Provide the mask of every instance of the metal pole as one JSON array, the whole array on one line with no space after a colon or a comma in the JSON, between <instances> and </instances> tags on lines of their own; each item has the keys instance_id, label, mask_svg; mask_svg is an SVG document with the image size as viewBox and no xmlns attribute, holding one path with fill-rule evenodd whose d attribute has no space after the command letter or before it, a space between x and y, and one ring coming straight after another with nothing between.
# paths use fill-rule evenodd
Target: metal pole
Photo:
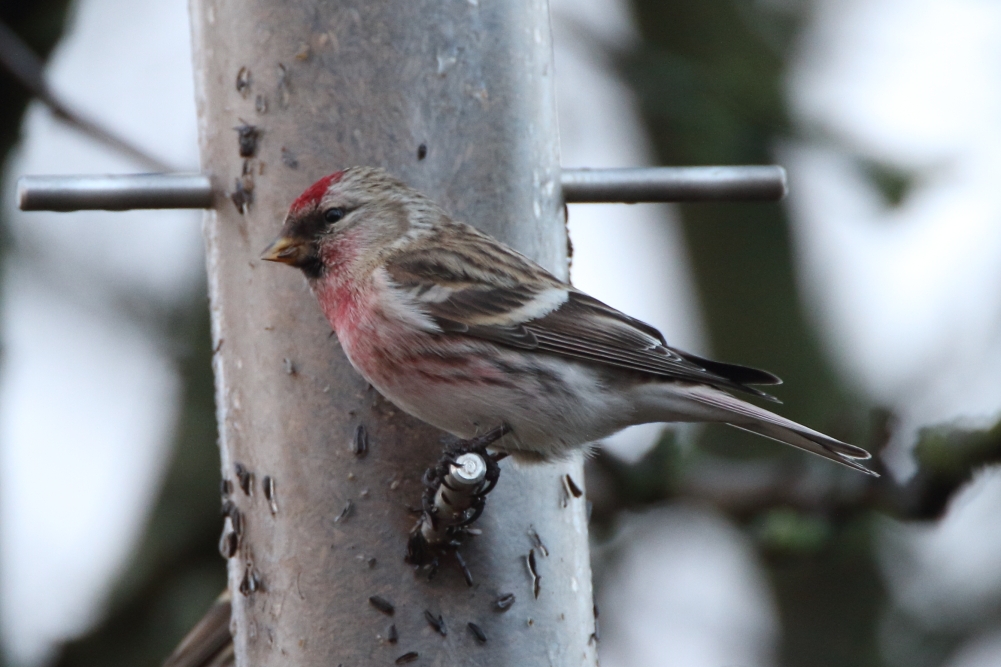
<instances>
[{"instance_id":1,"label":"metal pole","mask_svg":"<svg viewBox=\"0 0 1001 667\"><path fill-rule=\"evenodd\" d=\"M728 166L604 169L582 169L564 170L561 181L566 202L623 202L750 201L774 201L782 199L787 191L786 174L782 166Z\"/></svg>"},{"instance_id":2,"label":"metal pole","mask_svg":"<svg viewBox=\"0 0 1001 667\"><path fill-rule=\"evenodd\" d=\"M619 203L709 201L775 201L784 197L787 191L785 170L779 166L719 166L715 167L667 167L600 169L565 169L559 174L564 200L568 203ZM137 175L26 176L17 181L20 210L42 210L59 211L103 209L108 210L185 208L208 208L212 203L211 183L207 175L141 174Z\"/></svg>"},{"instance_id":3,"label":"metal pole","mask_svg":"<svg viewBox=\"0 0 1001 667\"><path fill-rule=\"evenodd\" d=\"M544 0L507 2L415 0L405 3L240 0L193 0L192 13L203 170L211 175L217 195L206 225L223 475L229 480L227 537L236 658L239 665L378 665L411 660L428 665L595 665L592 598L581 462L520 466L507 459L478 526L482 531L462 552L476 583L468 588L458 567L445 561L431 582L402 562L407 538L422 491L421 474L441 453L440 433L409 418L381 398L352 371L300 276L257 260L295 196L318 177L351 164L380 165L432 196L455 215L520 249L560 275L566 275L567 248L562 211L548 6Z\"/></svg>"},{"instance_id":4,"label":"metal pole","mask_svg":"<svg viewBox=\"0 0 1001 667\"><path fill-rule=\"evenodd\" d=\"M52 176L28 176L19 178L17 186L18 205L22 211L52 211L107 210L209 208L213 203L210 177L200 174L140 174L136 175Z\"/></svg>"}]
</instances>

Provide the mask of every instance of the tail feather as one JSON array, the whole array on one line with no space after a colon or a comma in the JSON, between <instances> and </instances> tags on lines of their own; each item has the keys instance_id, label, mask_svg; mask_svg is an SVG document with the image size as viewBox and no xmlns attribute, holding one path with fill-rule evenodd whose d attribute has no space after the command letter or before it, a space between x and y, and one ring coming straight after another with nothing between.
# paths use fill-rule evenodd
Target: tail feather
<instances>
[{"instance_id":1,"label":"tail feather","mask_svg":"<svg viewBox=\"0 0 1001 667\"><path fill-rule=\"evenodd\" d=\"M684 387L684 396L706 407L718 409L718 420L731 425L810 452L877 478L877 473L862 465L857 461L871 459L871 454L862 448L843 442L737 398L720 390L705 386Z\"/></svg>"}]
</instances>

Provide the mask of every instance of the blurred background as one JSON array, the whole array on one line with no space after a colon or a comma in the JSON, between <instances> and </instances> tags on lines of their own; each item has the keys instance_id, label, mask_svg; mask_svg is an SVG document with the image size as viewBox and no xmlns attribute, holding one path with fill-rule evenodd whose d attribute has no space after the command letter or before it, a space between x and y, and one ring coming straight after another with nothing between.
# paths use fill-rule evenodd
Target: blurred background
<instances>
[{"instance_id":1,"label":"blurred background","mask_svg":"<svg viewBox=\"0 0 1001 667\"><path fill-rule=\"evenodd\" d=\"M982 0L552 0L564 166L611 166L781 163L789 170L791 194L782 204L576 205L570 208L574 284L662 329L670 343L724 360L768 368L783 377L783 414L876 452L879 482L731 429L638 427L613 438L588 464L593 560L601 619L601 662L607 667L712 667L764 666L980 667L1001 662L1001 248L1001 4ZM5 72L0 72L0 150L3 154L0 327L0 664L157 666L225 585L224 560L217 554L219 477L203 257L197 212L19 214L12 195L18 175L146 171L145 165L72 128ZM186 0L0 0L0 20L45 60L45 82L67 106L113 130L174 170L197 170L197 142ZM0 53L13 39L0 30Z\"/></svg>"}]
</instances>

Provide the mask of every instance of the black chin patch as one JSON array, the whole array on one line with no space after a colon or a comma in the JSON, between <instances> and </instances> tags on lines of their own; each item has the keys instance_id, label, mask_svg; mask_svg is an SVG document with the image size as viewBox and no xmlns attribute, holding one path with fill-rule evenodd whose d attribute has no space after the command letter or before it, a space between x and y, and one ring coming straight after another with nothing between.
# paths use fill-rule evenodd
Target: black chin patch
<instances>
[{"instance_id":1,"label":"black chin patch","mask_svg":"<svg viewBox=\"0 0 1001 667\"><path fill-rule=\"evenodd\" d=\"M315 252L311 252L308 256L304 257L297 265L302 271L307 278L312 280L319 279L324 274L324 268L322 262L319 257Z\"/></svg>"}]
</instances>

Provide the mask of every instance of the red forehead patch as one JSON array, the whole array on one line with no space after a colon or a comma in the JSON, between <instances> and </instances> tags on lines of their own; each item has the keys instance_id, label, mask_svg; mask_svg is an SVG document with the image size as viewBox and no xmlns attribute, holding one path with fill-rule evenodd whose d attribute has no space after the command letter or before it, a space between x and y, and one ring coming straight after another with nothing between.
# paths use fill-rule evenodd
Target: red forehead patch
<instances>
[{"instance_id":1,"label":"red forehead patch","mask_svg":"<svg viewBox=\"0 0 1001 667\"><path fill-rule=\"evenodd\" d=\"M317 181L304 191L293 203L291 207L291 211L298 211L317 204L323 197L331 185L340 181L344 175L344 171L339 171L322 178Z\"/></svg>"}]
</instances>

